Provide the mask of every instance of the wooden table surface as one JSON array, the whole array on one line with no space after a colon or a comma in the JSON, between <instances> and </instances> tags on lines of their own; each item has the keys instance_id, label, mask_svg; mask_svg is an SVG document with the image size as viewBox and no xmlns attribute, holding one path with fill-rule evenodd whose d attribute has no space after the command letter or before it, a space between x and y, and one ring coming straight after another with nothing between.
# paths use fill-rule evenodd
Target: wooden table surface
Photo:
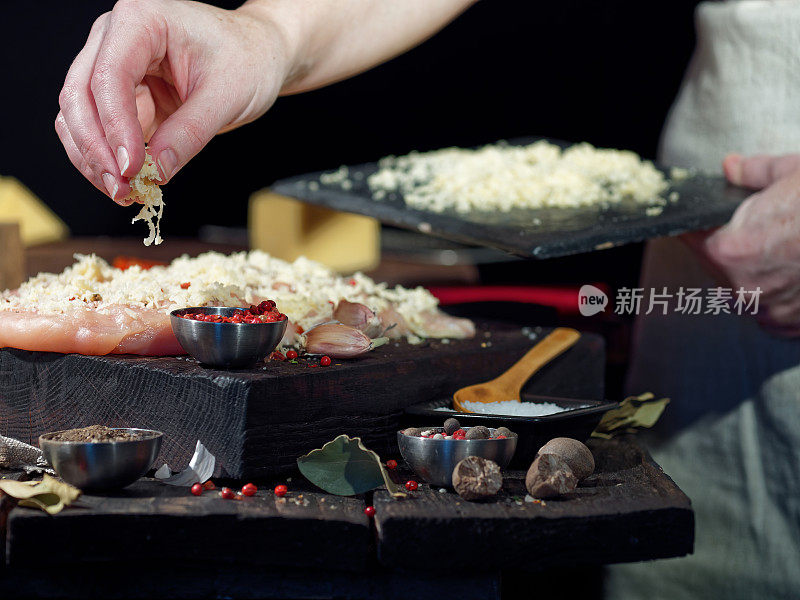
<instances>
[{"instance_id":1,"label":"wooden table surface","mask_svg":"<svg viewBox=\"0 0 800 600\"><path fill-rule=\"evenodd\" d=\"M451 491L423 484L405 500L393 500L384 489L354 497L340 498L321 492L297 474L286 483L291 492L281 499L270 492L277 481L264 482L256 497L224 501L214 491L195 498L184 488L171 487L146 478L114 494L83 495L76 504L53 517L37 510L6 505L6 572L13 582L15 573L44 568L56 572L78 563L92 569L122 569L135 562L157 570L159 565L206 565L217 578L221 569L305 570L308 585L339 578L345 589L355 590L353 580L371 581L377 591L397 573L406 572L405 579L469 581L486 589L484 597L497 597L491 590L504 569L533 570L647 560L685 555L693 550L694 522L690 501L629 435L621 439L590 441L597 464L596 472L568 497L540 502L525 501L524 472L506 472L501 494L487 502L466 502ZM392 475L400 482L412 476L404 464ZM372 503L377 510L374 520L367 519L362 510ZM293 593L311 594L313 586ZM0 597L5 581L0 575Z\"/></svg>"}]
</instances>

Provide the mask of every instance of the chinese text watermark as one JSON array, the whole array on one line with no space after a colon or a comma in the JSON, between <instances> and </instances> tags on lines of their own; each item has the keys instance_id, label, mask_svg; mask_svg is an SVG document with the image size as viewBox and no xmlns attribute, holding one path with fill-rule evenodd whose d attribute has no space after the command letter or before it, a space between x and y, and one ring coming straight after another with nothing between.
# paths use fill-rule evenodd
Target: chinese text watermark
<instances>
[{"instance_id":1,"label":"chinese text watermark","mask_svg":"<svg viewBox=\"0 0 800 600\"><path fill-rule=\"evenodd\" d=\"M615 298L614 313L620 315L660 314L709 315L731 314L740 315L757 315L759 306L759 299L762 291L760 287L753 290L747 290L742 287L737 289L720 287L706 288L681 287L670 292L666 287L659 289L631 288L623 287L618 290ZM607 295L595 286L585 285L580 288L578 299L579 312L585 316L590 316L604 311L609 302Z\"/></svg>"}]
</instances>

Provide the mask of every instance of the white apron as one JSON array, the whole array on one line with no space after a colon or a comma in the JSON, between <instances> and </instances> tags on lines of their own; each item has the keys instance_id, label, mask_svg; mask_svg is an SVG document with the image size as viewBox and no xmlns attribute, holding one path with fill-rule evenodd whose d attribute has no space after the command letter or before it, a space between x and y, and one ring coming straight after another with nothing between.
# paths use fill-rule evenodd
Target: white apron
<instances>
[{"instance_id":1,"label":"white apron","mask_svg":"<svg viewBox=\"0 0 800 600\"><path fill-rule=\"evenodd\" d=\"M605 593L609 599L800 598L800 340L781 340L764 333L751 318L732 315L698 316L654 313L637 321L628 387L631 393L650 391L673 398L656 430L647 439L655 458L692 500L696 515L696 553L690 557L611 567ZM800 152L800 0L743 0L701 3L696 12L698 45L662 136L660 161L720 173L722 160L728 152L777 154ZM659 239L647 245L641 286L647 288L716 287L692 254L676 239Z\"/></svg>"}]
</instances>

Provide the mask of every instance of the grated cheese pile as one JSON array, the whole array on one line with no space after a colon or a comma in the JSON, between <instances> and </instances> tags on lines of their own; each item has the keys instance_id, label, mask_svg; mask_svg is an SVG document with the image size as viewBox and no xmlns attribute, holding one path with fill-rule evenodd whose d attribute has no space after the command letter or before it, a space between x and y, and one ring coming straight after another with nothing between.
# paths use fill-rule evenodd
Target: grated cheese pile
<instances>
[{"instance_id":1,"label":"grated cheese pile","mask_svg":"<svg viewBox=\"0 0 800 600\"><path fill-rule=\"evenodd\" d=\"M154 243L159 246L163 240L160 235L160 223L163 213L164 205L162 192L158 184L159 174L154 161L147 149L143 166L139 173L130 179L131 191L127 198L140 200L143 204L139 213L132 220L132 224L140 220L146 221L149 229L149 235L143 240L145 247Z\"/></svg>"},{"instance_id":2,"label":"grated cheese pile","mask_svg":"<svg viewBox=\"0 0 800 600\"><path fill-rule=\"evenodd\" d=\"M391 193L401 192L408 206L437 213L452 209L460 213L475 211L509 211L516 208L578 207L592 205L611 205L626 199L649 205L664 205L667 201L660 196L669 187L666 178L651 162L642 160L635 152L610 149L598 149L587 143L576 144L564 150L558 146L543 140L524 146L513 146L503 143L488 145L476 150L453 148L421 153L416 151L401 157L390 156L379 160L379 170L368 178L368 184L375 200L381 200Z\"/></svg>"},{"instance_id":3,"label":"grated cheese pile","mask_svg":"<svg viewBox=\"0 0 800 600\"><path fill-rule=\"evenodd\" d=\"M332 305L342 299L364 303L376 312L392 306L407 320L411 330L422 331L423 327L418 314L437 308L438 300L422 287L411 289L379 283L359 272L349 278L340 276L323 265L302 257L291 263L272 257L261 250L227 255L211 252L192 258L184 255L167 266L157 266L146 270L133 266L123 271L112 267L104 260L94 255L75 255L76 262L59 274L42 273L30 279L17 290L0 293L0 310L20 310L62 314L78 307L87 307L102 313L115 306L156 309L168 312L177 307L212 305L247 306L263 299L273 299L290 320L306 329L330 316Z\"/></svg>"}]
</instances>

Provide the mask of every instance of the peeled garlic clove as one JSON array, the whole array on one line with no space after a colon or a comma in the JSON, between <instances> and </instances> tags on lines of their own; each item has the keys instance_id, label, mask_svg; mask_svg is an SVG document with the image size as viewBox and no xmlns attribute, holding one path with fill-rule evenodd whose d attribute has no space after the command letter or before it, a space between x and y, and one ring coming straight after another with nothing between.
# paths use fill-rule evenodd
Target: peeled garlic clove
<instances>
[{"instance_id":1,"label":"peeled garlic clove","mask_svg":"<svg viewBox=\"0 0 800 600\"><path fill-rule=\"evenodd\" d=\"M381 322L373 311L365 305L344 300L340 300L332 314L333 318L343 324L363 332L369 337L378 335L382 329Z\"/></svg>"},{"instance_id":2,"label":"peeled garlic clove","mask_svg":"<svg viewBox=\"0 0 800 600\"><path fill-rule=\"evenodd\" d=\"M394 307L390 307L381 311L378 316L385 335L391 338L401 338L411 334L411 330L407 322Z\"/></svg>"},{"instance_id":3,"label":"peeled garlic clove","mask_svg":"<svg viewBox=\"0 0 800 600\"><path fill-rule=\"evenodd\" d=\"M359 330L340 323L326 323L310 329L305 335L305 348L308 353L325 355L335 358L351 358L367 352L385 342L384 338L372 341L366 334Z\"/></svg>"}]
</instances>

